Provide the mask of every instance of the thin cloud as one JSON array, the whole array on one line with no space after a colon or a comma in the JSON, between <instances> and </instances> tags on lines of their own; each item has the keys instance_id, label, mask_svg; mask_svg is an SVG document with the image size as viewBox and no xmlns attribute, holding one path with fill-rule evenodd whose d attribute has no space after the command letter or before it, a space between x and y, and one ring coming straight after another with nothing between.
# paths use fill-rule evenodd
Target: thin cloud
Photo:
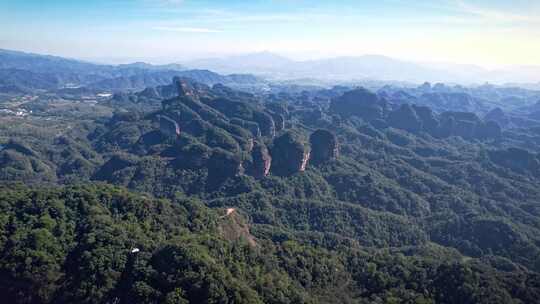
<instances>
[{"instance_id":1,"label":"thin cloud","mask_svg":"<svg viewBox=\"0 0 540 304\"><path fill-rule=\"evenodd\" d=\"M156 1L162 4L171 5L176 5L183 4L184 2L184 0L160 0Z\"/></svg>"},{"instance_id":2,"label":"thin cloud","mask_svg":"<svg viewBox=\"0 0 540 304\"><path fill-rule=\"evenodd\" d=\"M145 3L150 6L165 7L176 7L181 5L185 3L185 0L143 0L143 3Z\"/></svg>"},{"instance_id":3,"label":"thin cloud","mask_svg":"<svg viewBox=\"0 0 540 304\"><path fill-rule=\"evenodd\" d=\"M153 30L162 31L174 32L193 33L219 33L224 32L221 30L207 28L187 27L171 27L161 26L157 26L152 28Z\"/></svg>"},{"instance_id":4,"label":"thin cloud","mask_svg":"<svg viewBox=\"0 0 540 304\"><path fill-rule=\"evenodd\" d=\"M214 21L219 22L233 22L246 23L255 22L253 23L262 22L285 22L298 21L302 21L306 20L309 16L302 14L258 14L254 15L238 15L226 16L219 18L215 18Z\"/></svg>"},{"instance_id":5,"label":"thin cloud","mask_svg":"<svg viewBox=\"0 0 540 304\"><path fill-rule=\"evenodd\" d=\"M458 7L465 13L473 15L488 20L499 22L527 22L538 21L537 16L534 17L530 15L524 14L516 14L508 12L492 9L490 9L478 6L472 5L461 0L458 0L457 3Z\"/></svg>"}]
</instances>

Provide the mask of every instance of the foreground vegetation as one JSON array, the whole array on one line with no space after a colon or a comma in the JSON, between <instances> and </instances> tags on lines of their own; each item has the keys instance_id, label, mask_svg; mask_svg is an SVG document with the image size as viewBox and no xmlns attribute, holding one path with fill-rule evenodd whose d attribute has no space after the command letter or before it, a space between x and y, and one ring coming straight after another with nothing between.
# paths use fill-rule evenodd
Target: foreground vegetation
<instances>
[{"instance_id":1,"label":"foreground vegetation","mask_svg":"<svg viewBox=\"0 0 540 304\"><path fill-rule=\"evenodd\" d=\"M197 199L158 199L132 194L124 189L102 184L33 190L18 184L0 190L1 217L0 222L0 282L3 301L23 303L47 302L112 303L117 302L176 303L388 303L404 301L411 303L533 303L540 292L537 275L502 258L492 257L465 260L458 252L432 244L392 249L369 249L350 244L336 244L334 249L302 244L284 235L281 240L272 241L259 238L256 245L251 245L244 239L226 238L219 228L235 218L221 218L219 209L210 209Z\"/></svg>"}]
</instances>

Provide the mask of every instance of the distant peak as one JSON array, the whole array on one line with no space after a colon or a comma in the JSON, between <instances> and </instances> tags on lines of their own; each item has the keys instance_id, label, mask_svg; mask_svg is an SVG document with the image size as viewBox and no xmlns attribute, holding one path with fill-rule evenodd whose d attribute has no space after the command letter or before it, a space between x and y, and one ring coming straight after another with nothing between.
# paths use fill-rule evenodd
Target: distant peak
<instances>
[{"instance_id":1,"label":"distant peak","mask_svg":"<svg viewBox=\"0 0 540 304\"><path fill-rule=\"evenodd\" d=\"M177 89L178 95L179 96L184 96L195 97L195 90L191 84L185 79L180 77L173 77L173 82Z\"/></svg>"}]
</instances>

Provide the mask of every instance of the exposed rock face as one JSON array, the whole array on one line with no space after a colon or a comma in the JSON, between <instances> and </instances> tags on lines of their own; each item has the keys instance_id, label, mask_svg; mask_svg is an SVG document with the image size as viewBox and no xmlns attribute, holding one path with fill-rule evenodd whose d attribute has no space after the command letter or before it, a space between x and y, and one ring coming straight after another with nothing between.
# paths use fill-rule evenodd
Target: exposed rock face
<instances>
[{"instance_id":1,"label":"exposed rock face","mask_svg":"<svg viewBox=\"0 0 540 304\"><path fill-rule=\"evenodd\" d=\"M388 123L393 127L409 131L410 132L418 132L422 130L422 122L418 116L413 108L408 104L403 104L400 108L394 111L390 112L388 119Z\"/></svg>"},{"instance_id":2,"label":"exposed rock face","mask_svg":"<svg viewBox=\"0 0 540 304\"><path fill-rule=\"evenodd\" d=\"M304 139L296 133L290 132L285 133L274 140L274 144L271 153L273 162L272 163L272 171L278 175L285 176L304 171L310 156L310 150L308 145Z\"/></svg>"},{"instance_id":3,"label":"exposed rock face","mask_svg":"<svg viewBox=\"0 0 540 304\"><path fill-rule=\"evenodd\" d=\"M360 117L366 120L382 119L387 109L387 104L385 100L380 98L375 94L363 88L359 88L352 91L347 92L342 96L331 101L330 110L333 112L347 117L353 115Z\"/></svg>"},{"instance_id":4,"label":"exposed rock face","mask_svg":"<svg viewBox=\"0 0 540 304\"><path fill-rule=\"evenodd\" d=\"M309 151L306 152L308 153L304 153L299 170L299 172L304 172L306 169L308 162L310 159L311 152Z\"/></svg>"},{"instance_id":5,"label":"exposed rock face","mask_svg":"<svg viewBox=\"0 0 540 304\"><path fill-rule=\"evenodd\" d=\"M339 151L338 143L337 138L334 134L329 131L320 129L316 131L310 136L311 154L311 160L314 164L318 164L326 162L330 160L338 157Z\"/></svg>"},{"instance_id":6,"label":"exposed rock face","mask_svg":"<svg viewBox=\"0 0 540 304\"><path fill-rule=\"evenodd\" d=\"M164 135L168 137L176 137L180 135L180 128L177 122L174 120L166 116L160 114L159 118L160 128L160 132Z\"/></svg>"},{"instance_id":7,"label":"exposed rock face","mask_svg":"<svg viewBox=\"0 0 540 304\"><path fill-rule=\"evenodd\" d=\"M253 161L252 165L249 169L249 173L256 178L263 178L269 174L272 162L272 158L267 148L264 144L257 142L254 146L251 154Z\"/></svg>"},{"instance_id":8,"label":"exposed rock face","mask_svg":"<svg viewBox=\"0 0 540 304\"><path fill-rule=\"evenodd\" d=\"M255 143L253 138L249 138L247 141L247 146L246 148L247 152L252 152L254 147Z\"/></svg>"},{"instance_id":9,"label":"exposed rock face","mask_svg":"<svg viewBox=\"0 0 540 304\"><path fill-rule=\"evenodd\" d=\"M241 216L236 209L231 208L226 211L225 215L219 218L218 226L218 230L223 237L227 240L231 241L239 241L239 240L247 242L250 246L255 247L257 246L256 240L254 236L250 233L249 228L246 219Z\"/></svg>"},{"instance_id":10,"label":"exposed rock face","mask_svg":"<svg viewBox=\"0 0 540 304\"><path fill-rule=\"evenodd\" d=\"M173 83L175 86L179 97L180 96L196 97L196 95L195 88L187 81L186 80L179 77L174 77L173 79Z\"/></svg>"}]
</instances>

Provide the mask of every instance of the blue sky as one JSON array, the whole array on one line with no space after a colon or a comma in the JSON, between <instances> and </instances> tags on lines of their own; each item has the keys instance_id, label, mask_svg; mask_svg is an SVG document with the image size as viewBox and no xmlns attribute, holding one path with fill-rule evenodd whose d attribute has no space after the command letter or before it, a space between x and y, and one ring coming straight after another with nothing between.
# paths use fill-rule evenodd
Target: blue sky
<instances>
[{"instance_id":1,"label":"blue sky","mask_svg":"<svg viewBox=\"0 0 540 304\"><path fill-rule=\"evenodd\" d=\"M540 1L462 0L418 1L392 0L366 1L274 0L228 1L194 0L93 0L89 1L57 0L0 0L0 48L14 49L82 58L140 58L152 61L182 61L190 58L254 52L267 50L300 59L304 58L377 54L415 61L439 61L459 63L474 63L487 66L514 65L540 65Z\"/></svg>"}]
</instances>

